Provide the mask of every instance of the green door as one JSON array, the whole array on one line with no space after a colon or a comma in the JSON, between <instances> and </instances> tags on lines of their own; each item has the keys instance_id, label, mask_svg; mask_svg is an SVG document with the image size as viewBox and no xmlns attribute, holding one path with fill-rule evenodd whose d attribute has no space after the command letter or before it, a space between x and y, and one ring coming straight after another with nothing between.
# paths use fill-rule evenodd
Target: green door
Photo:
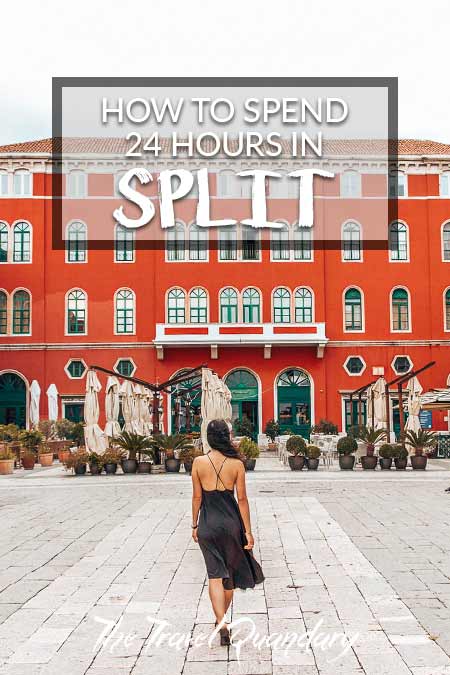
<instances>
[{"instance_id":1,"label":"green door","mask_svg":"<svg viewBox=\"0 0 450 675\"><path fill-rule=\"evenodd\" d=\"M257 438L259 425L258 416L258 384L255 376L247 370L242 369L234 371L228 375L225 381L231 392L232 398L231 402L232 410L232 422L235 427L235 420L244 421L250 421L251 435L253 439Z\"/></svg>"},{"instance_id":2,"label":"green door","mask_svg":"<svg viewBox=\"0 0 450 675\"><path fill-rule=\"evenodd\" d=\"M351 405L350 404L350 400L345 400L345 427L347 432L351 427L355 427L359 425L358 400L352 400ZM367 422L367 407L366 400L362 398L361 403L361 425L366 426Z\"/></svg>"},{"instance_id":3,"label":"green door","mask_svg":"<svg viewBox=\"0 0 450 675\"><path fill-rule=\"evenodd\" d=\"M84 403L69 403L71 404L65 403L65 418L72 422L77 423L84 421Z\"/></svg>"},{"instance_id":4,"label":"green door","mask_svg":"<svg viewBox=\"0 0 450 675\"><path fill-rule=\"evenodd\" d=\"M299 369L289 369L281 374L278 380L277 386L278 402L278 421L280 425L282 434L290 431L305 438L309 437L311 426L311 390L310 381L308 375Z\"/></svg>"},{"instance_id":5,"label":"green door","mask_svg":"<svg viewBox=\"0 0 450 675\"><path fill-rule=\"evenodd\" d=\"M391 399L392 407L393 430L395 434L397 440L399 439L401 430L400 425L400 418L399 403L398 399ZM404 422L405 424L408 418L408 413L406 407L404 410Z\"/></svg>"},{"instance_id":6,"label":"green door","mask_svg":"<svg viewBox=\"0 0 450 675\"><path fill-rule=\"evenodd\" d=\"M15 424L21 428L26 428L26 386L24 380L14 373L6 373L0 376L0 424Z\"/></svg>"}]
</instances>

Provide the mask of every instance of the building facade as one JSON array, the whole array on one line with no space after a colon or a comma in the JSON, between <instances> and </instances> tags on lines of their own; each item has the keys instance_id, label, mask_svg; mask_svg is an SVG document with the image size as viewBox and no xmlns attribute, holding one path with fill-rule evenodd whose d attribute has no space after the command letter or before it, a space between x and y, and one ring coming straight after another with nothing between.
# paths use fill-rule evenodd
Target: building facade
<instances>
[{"instance_id":1,"label":"building facade","mask_svg":"<svg viewBox=\"0 0 450 675\"><path fill-rule=\"evenodd\" d=\"M315 245L314 232L296 226L298 198L286 188L271 185L267 195L268 209L284 226L271 232L267 246L252 227L241 226L205 230L195 226L195 195L177 205L177 226L169 231L162 247L141 247L138 235L117 225L114 230L114 245L106 249L89 246L92 203L98 201L112 210L118 205L117 180L123 173L121 155L112 147L92 171L91 160L97 151L95 141L81 140L74 149L70 166L63 167L62 191L69 204L64 251L52 247L51 141L45 140L0 147L0 423L27 424L29 413L29 386L36 379L41 389L41 417L47 414L46 390L53 382L59 391L61 415L76 420L82 418L86 368L96 365L158 383L185 369L206 363L223 377L232 391L233 416L250 418L256 433L262 433L267 419L278 418L283 428L305 434L322 417L333 421L342 430L357 422L356 402L350 402L350 393L383 374L387 381L434 360L436 364L419 378L424 389L446 386L450 368L450 146L429 141L401 141L393 183L379 169L380 161L369 148L363 155L337 152L331 161L336 178L317 187L315 203L333 205L341 245L332 247ZM225 160L209 162L212 209L220 216L243 218L249 203L248 185L237 182ZM387 247L365 247L364 208L387 196L399 199L396 220L384 223ZM191 427L199 423L199 397L194 392L190 403ZM445 413L435 411L432 420L433 429L447 429ZM165 397L165 429L171 431L173 401ZM399 426L396 387L392 387L393 427ZM157 200L155 185L148 187L148 197ZM280 163L280 171L290 171L288 161ZM338 223L340 208L345 204L345 217Z\"/></svg>"}]
</instances>

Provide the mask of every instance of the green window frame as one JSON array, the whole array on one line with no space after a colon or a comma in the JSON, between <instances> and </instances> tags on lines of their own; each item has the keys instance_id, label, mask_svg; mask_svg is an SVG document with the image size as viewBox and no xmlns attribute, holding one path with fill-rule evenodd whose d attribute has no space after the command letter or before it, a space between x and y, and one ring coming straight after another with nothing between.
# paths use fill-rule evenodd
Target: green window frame
<instances>
[{"instance_id":1,"label":"green window frame","mask_svg":"<svg viewBox=\"0 0 450 675\"><path fill-rule=\"evenodd\" d=\"M133 362L129 359L121 359L117 364L116 371L121 375L127 377L131 377L135 371L135 367Z\"/></svg>"},{"instance_id":2,"label":"green window frame","mask_svg":"<svg viewBox=\"0 0 450 675\"><path fill-rule=\"evenodd\" d=\"M167 318L169 324L181 324L185 323L186 315L186 310L185 306L186 302L186 296L185 291L179 288L169 290L168 297L167 311L168 315Z\"/></svg>"},{"instance_id":3,"label":"green window frame","mask_svg":"<svg viewBox=\"0 0 450 675\"><path fill-rule=\"evenodd\" d=\"M445 307L445 330L450 331L450 287L445 293L445 301L444 299Z\"/></svg>"},{"instance_id":4,"label":"green window frame","mask_svg":"<svg viewBox=\"0 0 450 675\"><path fill-rule=\"evenodd\" d=\"M410 327L409 324L409 299L407 291L403 288L397 288L392 293L392 299L391 303L392 307L392 330L397 331L409 331Z\"/></svg>"},{"instance_id":5,"label":"green window frame","mask_svg":"<svg viewBox=\"0 0 450 675\"><path fill-rule=\"evenodd\" d=\"M232 288L224 288L220 294L220 317L221 323L238 323L238 295L236 290Z\"/></svg>"},{"instance_id":6,"label":"green window frame","mask_svg":"<svg viewBox=\"0 0 450 675\"><path fill-rule=\"evenodd\" d=\"M191 290L189 297L190 323L207 323L207 313L208 305L207 292L202 288L195 288Z\"/></svg>"},{"instance_id":7,"label":"green window frame","mask_svg":"<svg viewBox=\"0 0 450 675\"><path fill-rule=\"evenodd\" d=\"M312 235L311 228L301 227L294 226L294 260L304 261L308 261L312 260Z\"/></svg>"},{"instance_id":8,"label":"green window frame","mask_svg":"<svg viewBox=\"0 0 450 675\"><path fill-rule=\"evenodd\" d=\"M166 236L166 244L167 260L172 262L185 260L185 251L186 247L185 232L185 228L182 223L176 222L175 226L169 229Z\"/></svg>"},{"instance_id":9,"label":"green window frame","mask_svg":"<svg viewBox=\"0 0 450 675\"><path fill-rule=\"evenodd\" d=\"M344 300L345 310L345 329L348 331L363 331L362 294L357 288L351 288L346 291Z\"/></svg>"},{"instance_id":10,"label":"green window frame","mask_svg":"<svg viewBox=\"0 0 450 675\"><path fill-rule=\"evenodd\" d=\"M116 227L115 236L115 262L134 262L135 250L135 246L134 241L135 239L133 230L130 229L118 224Z\"/></svg>"},{"instance_id":11,"label":"green window frame","mask_svg":"<svg viewBox=\"0 0 450 675\"><path fill-rule=\"evenodd\" d=\"M86 319L86 311L87 307L86 294L81 289L75 289L68 294L67 301L67 334L84 334L87 332Z\"/></svg>"},{"instance_id":12,"label":"green window frame","mask_svg":"<svg viewBox=\"0 0 450 675\"><path fill-rule=\"evenodd\" d=\"M404 261L408 260L408 228L404 223L398 222L394 222L390 224L389 231L389 247L391 259L393 261Z\"/></svg>"},{"instance_id":13,"label":"green window frame","mask_svg":"<svg viewBox=\"0 0 450 675\"><path fill-rule=\"evenodd\" d=\"M6 263L8 260L9 230L8 225L4 222L0 222L0 263Z\"/></svg>"},{"instance_id":14,"label":"green window frame","mask_svg":"<svg viewBox=\"0 0 450 675\"><path fill-rule=\"evenodd\" d=\"M258 290L254 288L247 288L242 292L243 314L243 322L248 324L259 323L260 321L260 304L261 306L260 294Z\"/></svg>"},{"instance_id":15,"label":"green window frame","mask_svg":"<svg viewBox=\"0 0 450 675\"><path fill-rule=\"evenodd\" d=\"M86 368L85 364L80 360L74 360L70 362L67 368L72 378L77 379L82 378L85 372Z\"/></svg>"},{"instance_id":16,"label":"green window frame","mask_svg":"<svg viewBox=\"0 0 450 675\"><path fill-rule=\"evenodd\" d=\"M116 294L115 303L116 325L116 334L130 334L134 333L135 297L133 292L129 289L119 289Z\"/></svg>"},{"instance_id":17,"label":"green window frame","mask_svg":"<svg viewBox=\"0 0 450 675\"><path fill-rule=\"evenodd\" d=\"M442 255L444 261L450 261L450 222L445 223L442 229Z\"/></svg>"},{"instance_id":18,"label":"green window frame","mask_svg":"<svg viewBox=\"0 0 450 675\"><path fill-rule=\"evenodd\" d=\"M19 222L14 225L13 234L13 262L31 262L31 225L26 222Z\"/></svg>"},{"instance_id":19,"label":"green window frame","mask_svg":"<svg viewBox=\"0 0 450 675\"><path fill-rule=\"evenodd\" d=\"M274 323L290 323L291 319L291 294L289 290L285 288L276 288L273 294L273 319Z\"/></svg>"},{"instance_id":20,"label":"green window frame","mask_svg":"<svg viewBox=\"0 0 450 675\"><path fill-rule=\"evenodd\" d=\"M189 229L189 261L207 261L208 239L208 234L204 228L200 228L197 224L193 223Z\"/></svg>"},{"instance_id":21,"label":"green window frame","mask_svg":"<svg viewBox=\"0 0 450 675\"><path fill-rule=\"evenodd\" d=\"M77 221L69 224L67 231L67 239L66 244L67 250L67 254L66 258L68 263L84 263L87 259L87 226L82 222Z\"/></svg>"},{"instance_id":22,"label":"green window frame","mask_svg":"<svg viewBox=\"0 0 450 675\"><path fill-rule=\"evenodd\" d=\"M348 222L343 227L343 261L359 261L362 259L361 236L361 227L356 222Z\"/></svg>"},{"instance_id":23,"label":"green window frame","mask_svg":"<svg viewBox=\"0 0 450 675\"><path fill-rule=\"evenodd\" d=\"M222 261L237 261L237 230L236 226L228 226L226 227L220 228L219 237L219 259Z\"/></svg>"},{"instance_id":24,"label":"green window frame","mask_svg":"<svg viewBox=\"0 0 450 675\"><path fill-rule=\"evenodd\" d=\"M0 290L0 335L7 335L7 314L8 298L6 292Z\"/></svg>"},{"instance_id":25,"label":"green window frame","mask_svg":"<svg viewBox=\"0 0 450 675\"><path fill-rule=\"evenodd\" d=\"M17 290L13 296L13 323L12 330L13 334L30 334L30 294L24 290Z\"/></svg>"},{"instance_id":26,"label":"green window frame","mask_svg":"<svg viewBox=\"0 0 450 675\"><path fill-rule=\"evenodd\" d=\"M302 287L295 290L295 323L312 323L313 319L313 296L311 291L307 287Z\"/></svg>"}]
</instances>

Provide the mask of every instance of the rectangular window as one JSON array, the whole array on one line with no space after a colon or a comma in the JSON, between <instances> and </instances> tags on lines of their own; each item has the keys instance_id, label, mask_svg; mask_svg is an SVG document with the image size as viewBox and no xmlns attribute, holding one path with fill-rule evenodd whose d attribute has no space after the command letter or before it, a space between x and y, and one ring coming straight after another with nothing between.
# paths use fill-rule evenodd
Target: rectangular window
<instances>
[{"instance_id":1,"label":"rectangular window","mask_svg":"<svg viewBox=\"0 0 450 675\"><path fill-rule=\"evenodd\" d=\"M221 305L221 323L237 323L238 319L237 318L237 305Z\"/></svg>"},{"instance_id":2,"label":"rectangular window","mask_svg":"<svg viewBox=\"0 0 450 675\"><path fill-rule=\"evenodd\" d=\"M132 231L124 227L118 226L116 231L115 252L115 262L134 262L134 235Z\"/></svg>"},{"instance_id":3,"label":"rectangular window","mask_svg":"<svg viewBox=\"0 0 450 675\"><path fill-rule=\"evenodd\" d=\"M7 331L7 313L6 296L4 302L1 297L0 300L0 334L2 335L6 335Z\"/></svg>"},{"instance_id":4,"label":"rectangular window","mask_svg":"<svg viewBox=\"0 0 450 675\"><path fill-rule=\"evenodd\" d=\"M121 309L117 309L116 324L118 333L133 333L134 324L133 317L133 309L119 308Z\"/></svg>"},{"instance_id":5,"label":"rectangular window","mask_svg":"<svg viewBox=\"0 0 450 675\"><path fill-rule=\"evenodd\" d=\"M242 231L242 260L246 261L255 260L259 260L259 241L258 234L255 228L243 226Z\"/></svg>"},{"instance_id":6,"label":"rectangular window","mask_svg":"<svg viewBox=\"0 0 450 675\"><path fill-rule=\"evenodd\" d=\"M14 309L13 314L13 334L28 334L30 331L30 313L29 306L25 305L21 307Z\"/></svg>"},{"instance_id":7,"label":"rectangular window","mask_svg":"<svg viewBox=\"0 0 450 675\"><path fill-rule=\"evenodd\" d=\"M220 238L220 260L224 261L237 260L237 240L236 229L234 228L229 229L225 228L221 228L219 236Z\"/></svg>"},{"instance_id":8,"label":"rectangular window","mask_svg":"<svg viewBox=\"0 0 450 675\"><path fill-rule=\"evenodd\" d=\"M68 309L68 333L73 334L83 334L85 331L85 309L72 310Z\"/></svg>"},{"instance_id":9,"label":"rectangular window","mask_svg":"<svg viewBox=\"0 0 450 675\"><path fill-rule=\"evenodd\" d=\"M404 331L409 330L409 319L408 304L394 301L393 310L393 329L396 331Z\"/></svg>"},{"instance_id":10,"label":"rectangular window","mask_svg":"<svg viewBox=\"0 0 450 675\"><path fill-rule=\"evenodd\" d=\"M14 237L13 258L14 262L30 262L31 258L31 240L29 228L17 224L14 229Z\"/></svg>"},{"instance_id":11,"label":"rectangular window","mask_svg":"<svg viewBox=\"0 0 450 675\"><path fill-rule=\"evenodd\" d=\"M8 174L6 173L0 173L0 196L4 196L8 195Z\"/></svg>"},{"instance_id":12,"label":"rectangular window","mask_svg":"<svg viewBox=\"0 0 450 675\"><path fill-rule=\"evenodd\" d=\"M345 328L348 330L362 330L362 319L361 304L346 304L345 309Z\"/></svg>"},{"instance_id":13,"label":"rectangular window","mask_svg":"<svg viewBox=\"0 0 450 675\"><path fill-rule=\"evenodd\" d=\"M294 260L302 260L304 261L312 259L312 243L311 232L309 228L299 228L295 227L294 232Z\"/></svg>"}]
</instances>

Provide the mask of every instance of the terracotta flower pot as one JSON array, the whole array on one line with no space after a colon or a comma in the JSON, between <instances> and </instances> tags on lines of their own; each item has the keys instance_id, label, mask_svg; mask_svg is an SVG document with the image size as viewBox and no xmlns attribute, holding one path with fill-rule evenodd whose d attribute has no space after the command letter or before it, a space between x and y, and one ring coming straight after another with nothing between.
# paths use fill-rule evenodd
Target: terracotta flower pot
<instances>
[{"instance_id":1,"label":"terracotta flower pot","mask_svg":"<svg viewBox=\"0 0 450 675\"><path fill-rule=\"evenodd\" d=\"M39 462L41 466L51 466L53 463L53 453L42 453L44 454L39 454Z\"/></svg>"},{"instance_id":2,"label":"terracotta flower pot","mask_svg":"<svg viewBox=\"0 0 450 675\"><path fill-rule=\"evenodd\" d=\"M277 443L273 442L269 442L271 443L268 443L268 450L275 451L279 448L278 447Z\"/></svg>"},{"instance_id":3,"label":"terracotta flower pot","mask_svg":"<svg viewBox=\"0 0 450 675\"><path fill-rule=\"evenodd\" d=\"M62 449L58 451L58 459L61 464L65 463L68 459L70 455L71 454L69 450L65 449Z\"/></svg>"},{"instance_id":4,"label":"terracotta flower pot","mask_svg":"<svg viewBox=\"0 0 450 675\"><path fill-rule=\"evenodd\" d=\"M1 460L0 461L0 475L8 475L13 474L14 468L14 459L3 459Z\"/></svg>"},{"instance_id":5,"label":"terracotta flower pot","mask_svg":"<svg viewBox=\"0 0 450 675\"><path fill-rule=\"evenodd\" d=\"M36 458L35 456L30 454L31 455L23 455L21 459L23 469L28 470L33 470L36 462Z\"/></svg>"}]
</instances>

